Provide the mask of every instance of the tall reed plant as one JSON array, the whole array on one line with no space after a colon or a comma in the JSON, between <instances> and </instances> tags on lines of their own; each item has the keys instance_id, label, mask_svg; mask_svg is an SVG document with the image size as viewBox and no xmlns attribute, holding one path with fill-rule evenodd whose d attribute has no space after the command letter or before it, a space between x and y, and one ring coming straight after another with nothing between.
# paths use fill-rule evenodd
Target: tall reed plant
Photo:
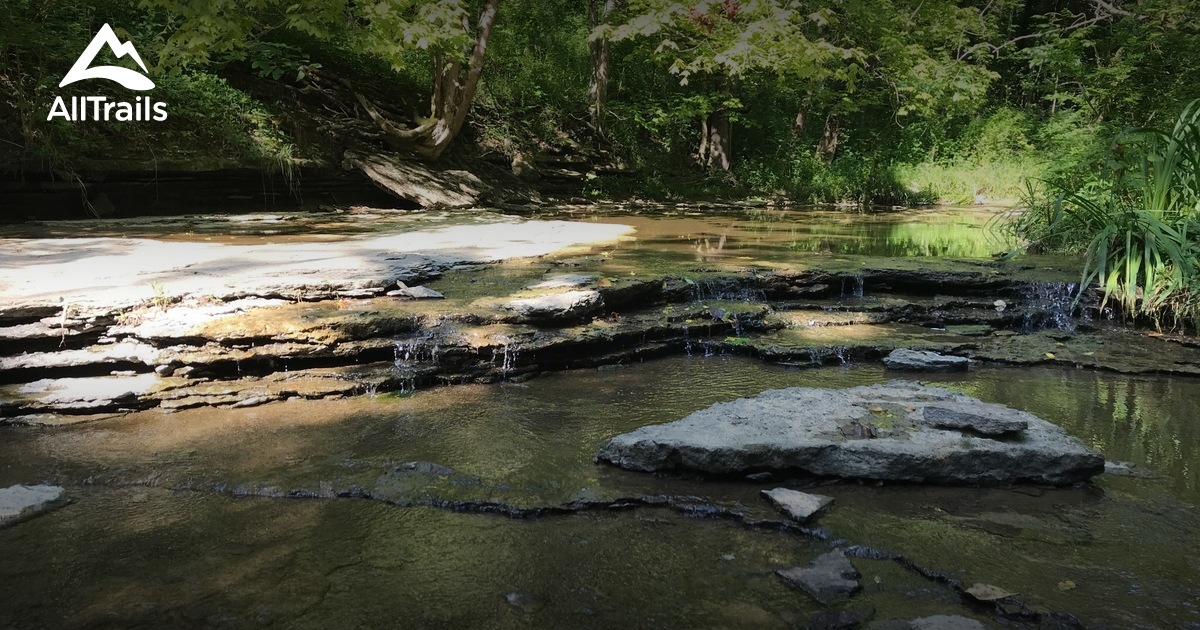
<instances>
[{"instance_id":1,"label":"tall reed plant","mask_svg":"<svg viewBox=\"0 0 1200 630\"><path fill-rule=\"evenodd\" d=\"M1187 105L1170 131L1147 128L1130 129L1120 134L1113 141L1097 177L1074 189L1048 181L1041 193L1030 187L1025 210L1010 218L1010 227L1028 242L1027 248L1056 251L1081 251L1085 253L1081 290L1097 285L1104 291L1103 306L1114 302L1128 317L1150 317L1156 325L1188 322L1200 328L1200 99Z\"/></svg>"}]
</instances>

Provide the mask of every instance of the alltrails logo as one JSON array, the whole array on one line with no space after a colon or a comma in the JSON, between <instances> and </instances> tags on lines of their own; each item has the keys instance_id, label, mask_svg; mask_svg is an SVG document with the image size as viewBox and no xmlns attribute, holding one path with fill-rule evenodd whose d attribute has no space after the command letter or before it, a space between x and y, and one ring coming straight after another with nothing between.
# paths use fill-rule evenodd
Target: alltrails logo
<instances>
[{"instance_id":1,"label":"alltrails logo","mask_svg":"<svg viewBox=\"0 0 1200 630\"><path fill-rule=\"evenodd\" d=\"M105 79L116 82L130 90L145 91L155 87L155 83L142 73L120 66L105 66L89 67L106 44L118 59L127 55L146 73L147 68L131 42L122 43L108 24L104 24L60 83L59 88L82 80L93 79ZM110 101L106 96L92 96L72 97L69 102L57 95L46 121L61 117L72 122L91 120L98 121L163 121L167 119L166 103L153 101L149 96L137 96L134 102Z\"/></svg>"}]
</instances>

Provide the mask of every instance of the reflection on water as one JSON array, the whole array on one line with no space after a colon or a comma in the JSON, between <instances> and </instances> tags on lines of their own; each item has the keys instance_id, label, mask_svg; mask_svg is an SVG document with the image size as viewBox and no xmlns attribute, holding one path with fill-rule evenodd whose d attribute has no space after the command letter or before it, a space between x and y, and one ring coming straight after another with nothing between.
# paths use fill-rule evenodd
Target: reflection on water
<instances>
[{"instance_id":1,"label":"reflection on water","mask_svg":"<svg viewBox=\"0 0 1200 630\"><path fill-rule=\"evenodd\" d=\"M246 409L195 409L172 414L155 411L59 430L11 429L0 435L0 484L48 482L66 484L77 503L0 532L1 620L21 626L102 625L389 626L400 620L420 626L658 626L797 627L816 610L805 597L779 584L771 570L808 561L826 548L823 543L650 509L523 521L358 500L292 501L230 498L251 489L365 489L399 502L498 501L524 506L643 494L692 495L770 515L753 482L639 474L595 464L591 458L609 437L651 423L669 422L714 403L786 386L844 387L892 379L879 365L799 370L697 352L695 359L681 357L623 368L550 374L528 384L464 385L396 396L285 403ZM1200 381L1041 368L987 370L921 377L990 401L1025 409L1061 425L1114 460L1132 460L1151 474L1144 478L1104 477L1088 488L951 488L835 483L819 489L838 501L822 522L835 538L892 549L960 579L998 584L1047 609L1075 612L1089 623L1126 627L1183 627L1200 622L1200 567L1189 552L1200 529L1194 505L1200 498ZM922 266L942 257L981 260L1012 246L993 230L994 210L934 208L893 213L804 210L670 211L647 216L627 209L558 216L636 226L636 239L562 261L576 271L635 273L816 263L857 267L865 256L914 258ZM495 220L488 214L388 214L197 218L187 239L241 241L342 238L351 234ZM886 562L857 560L868 587L851 605L875 607L882 617L964 612L957 597ZM437 283L450 299L513 293L548 272L546 260L504 265L485 274L449 274ZM961 337L896 326L785 329L773 335L783 344L878 335L959 343ZM20 229L163 236L190 219L175 218ZM415 460L451 467L453 474L397 476L388 471ZM404 368L434 349L415 342L396 346L397 366ZM510 366L518 345L497 352L496 367ZM841 292L862 297L864 287L850 283ZM696 298L706 298L704 279L696 276Z\"/></svg>"},{"instance_id":2,"label":"reflection on water","mask_svg":"<svg viewBox=\"0 0 1200 630\"><path fill-rule=\"evenodd\" d=\"M431 461L457 470L451 482L425 490L447 498L500 500L530 506L580 497L659 493L697 495L765 511L754 483L639 474L594 464L591 459L606 438L644 424L670 421L716 402L784 386L840 387L887 380L891 376L876 366L792 370L731 357L669 359L615 370L560 372L530 383L443 388L406 396L288 403L249 409L138 413L124 419L54 431L8 430L0 449L0 485L42 479L70 484L83 498L78 504L0 533L0 548L20 552L0 569L2 582L22 585L0 610L27 612L55 578L74 576L63 592L64 609L74 621L152 620L233 615L242 626L260 614L291 625L325 625L341 613L374 625L403 608L430 623L500 622L575 625L627 623L655 614L705 625L785 626L802 622L812 610L805 598L780 586L769 571L816 556L820 545L786 535L745 531L730 523L699 521L656 510L557 518L526 522L354 501L270 501L161 490L188 480L292 488L372 486L382 472L404 461ZM1152 478L1101 477L1096 488L940 488L842 483L820 488L838 502L821 523L837 538L889 548L963 579L1001 585L1038 604L1079 614L1087 623L1177 627L1200 621L1194 606L1200 568L1187 553L1200 530L1197 514L1200 444L1193 413L1200 405L1200 381L1039 368L978 370L973 373L922 377L982 398L1023 408L1063 426L1113 459L1132 460L1152 473ZM884 615L956 611L954 599L884 563L862 561L869 580L879 574L881 587L862 596ZM503 603L507 591L529 592L539 603L522 612ZM150 487L107 490L132 483Z\"/></svg>"},{"instance_id":3,"label":"reflection on water","mask_svg":"<svg viewBox=\"0 0 1200 630\"><path fill-rule=\"evenodd\" d=\"M999 210L992 208L937 208L896 211L863 211L806 209L798 210L756 210L725 213L676 212L645 214L628 210L593 211L586 214L548 214L555 218L571 218L634 225L638 242L633 248L655 252L689 253L696 261L735 260L742 256L789 255L805 254L889 257L937 257L967 259L982 259L1013 249L1016 242L999 228Z\"/></svg>"},{"instance_id":4,"label":"reflection on water","mask_svg":"<svg viewBox=\"0 0 1200 630\"><path fill-rule=\"evenodd\" d=\"M805 208L796 210L744 209L692 211L591 206L571 211L549 210L537 218L556 218L631 225L637 229L635 250L672 255L684 254L696 261L737 260L742 256L849 255L884 257L936 257L982 259L1013 248L1014 242L998 228L999 209L937 207L894 211ZM500 213L476 210L450 212L357 209L326 212L223 214L33 222L0 226L0 237L15 238L97 237L146 238L243 244L325 241L440 227L494 223L504 219Z\"/></svg>"}]
</instances>

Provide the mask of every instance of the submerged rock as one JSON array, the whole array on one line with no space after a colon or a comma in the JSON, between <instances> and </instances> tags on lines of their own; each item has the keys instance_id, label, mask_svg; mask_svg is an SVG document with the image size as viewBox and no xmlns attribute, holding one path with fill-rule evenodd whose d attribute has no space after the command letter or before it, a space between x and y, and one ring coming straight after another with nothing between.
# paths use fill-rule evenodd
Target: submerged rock
<instances>
[{"instance_id":1,"label":"submerged rock","mask_svg":"<svg viewBox=\"0 0 1200 630\"><path fill-rule=\"evenodd\" d=\"M1104 473L1109 475L1130 477L1143 478L1154 476L1150 472L1143 468L1139 468L1137 464L1133 462L1123 461L1106 461L1105 466Z\"/></svg>"},{"instance_id":2,"label":"submerged rock","mask_svg":"<svg viewBox=\"0 0 1200 630\"><path fill-rule=\"evenodd\" d=\"M954 371L966 371L969 366L969 360L963 357L944 355L934 352L913 350L901 348L894 350L883 359L887 369L901 371L920 371L931 372Z\"/></svg>"},{"instance_id":3,"label":"submerged rock","mask_svg":"<svg viewBox=\"0 0 1200 630\"><path fill-rule=\"evenodd\" d=\"M755 470L802 470L813 475L942 484L999 484L1023 481L1066 485L1091 478L1104 471L1104 458L1056 426L1028 413L990 404L959 393L910 382L897 382L844 389L797 388L765 391L758 396L715 405L668 424L647 426L611 439L601 450L597 459L631 470L651 471L677 468L724 475ZM930 407L954 408L985 419L1020 420L1028 424L1024 430L991 437L973 429L966 431L948 429L931 423L924 412ZM988 428L983 419L973 423Z\"/></svg>"},{"instance_id":4,"label":"submerged rock","mask_svg":"<svg viewBox=\"0 0 1200 630\"><path fill-rule=\"evenodd\" d=\"M982 622L958 615L936 615L914 619L910 622L912 630L985 630L986 626Z\"/></svg>"},{"instance_id":5,"label":"submerged rock","mask_svg":"<svg viewBox=\"0 0 1200 630\"><path fill-rule=\"evenodd\" d=\"M566 273L564 274L555 274L547 277L541 281L528 287L533 290L541 290L571 288L578 288L590 285L596 282L597 278L594 274Z\"/></svg>"},{"instance_id":6,"label":"submerged rock","mask_svg":"<svg viewBox=\"0 0 1200 630\"><path fill-rule=\"evenodd\" d=\"M545 602L536 596L527 592L516 591L503 594L507 604L525 613L534 613L539 611L545 606Z\"/></svg>"},{"instance_id":7,"label":"submerged rock","mask_svg":"<svg viewBox=\"0 0 1200 630\"><path fill-rule=\"evenodd\" d=\"M817 613L812 616L805 627L809 630L850 630L860 627L874 616L875 610L871 607L843 610L828 610Z\"/></svg>"},{"instance_id":8,"label":"submerged rock","mask_svg":"<svg viewBox=\"0 0 1200 630\"><path fill-rule=\"evenodd\" d=\"M63 488L57 486L37 485L32 486L17 485L6 488L0 489L0 528L14 523L21 519L46 511L58 505L63 494Z\"/></svg>"},{"instance_id":9,"label":"submerged rock","mask_svg":"<svg viewBox=\"0 0 1200 630\"><path fill-rule=\"evenodd\" d=\"M794 520L802 523L807 521L820 512L833 502L832 498L827 496L810 494L785 488L776 488L771 490L765 490L760 493L766 498L778 509L789 516Z\"/></svg>"},{"instance_id":10,"label":"submerged rock","mask_svg":"<svg viewBox=\"0 0 1200 630\"><path fill-rule=\"evenodd\" d=\"M820 603L828 605L848 598L862 588L857 580L860 575L841 550L836 550L818 557L807 567L794 567L777 571L777 575L788 584L804 591Z\"/></svg>"},{"instance_id":11,"label":"submerged rock","mask_svg":"<svg viewBox=\"0 0 1200 630\"><path fill-rule=\"evenodd\" d=\"M935 615L910 620L894 619L873 622L866 626L868 630L985 630L986 626L981 621L958 615Z\"/></svg>"}]
</instances>

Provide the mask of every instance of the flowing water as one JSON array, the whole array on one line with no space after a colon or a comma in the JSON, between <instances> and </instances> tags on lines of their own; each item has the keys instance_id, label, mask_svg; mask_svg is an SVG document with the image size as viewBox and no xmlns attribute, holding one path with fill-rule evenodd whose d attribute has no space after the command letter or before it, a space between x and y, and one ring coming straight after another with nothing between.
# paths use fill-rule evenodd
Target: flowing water
<instances>
[{"instance_id":1,"label":"flowing water","mask_svg":"<svg viewBox=\"0 0 1200 630\"><path fill-rule=\"evenodd\" d=\"M730 357L678 358L613 369L551 374L529 384L465 385L420 392L413 396L285 403L256 409L149 413L59 431L9 430L1 450L0 485L38 479L84 489L77 503L1 533L3 583L15 584L0 609L21 622L121 625L206 620L247 627L270 621L291 626L381 625L401 614L410 622L453 625L676 625L782 627L802 622L818 608L774 579L772 570L809 561L830 543L657 509L520 519L349 499L273 499L229 496L247 488L312 489L370 484L397 464L425 460L455 469L449 477L403 479L396 497L494 501L527 506L551 505L579 498L656 494L693 495L766 513L756 492L771 484L638 474L595 464L591 459L606 438L645 424L669 421L718 401L784 386L840 387L889 379L877 366L793 370ZM989 489L836 483L818 489L838 501L821 523L832 538L901 552L922 565L964 580L998 584L1052 610L1072 612L1088 623L1128 627L1184 627L1200 623L1200 566L1189 550L1200 531L1194 504L1200 496L1200 435L1192 412L1200 406L1200 382L1044 369L987 369L933 380L980 398L1025 409L1056 422L1113 459L1132 460L1153 474L1148 478L1101 477L1095 487ZM962 611L953 594L886 561L858 560L868 586L854 605L870 605L887 617ZM504 602L510 592L527 598L523 609ZM47 591L56 592L54 607L43 606ZM184 484L204 491L170 491Z\"/></svg>"},{"instance_id":2,"label":"flowing water","mask_svg":"<svg viewBox=\"0 0 1200 630\"><path fill-rule=\"evenodd\" d=\"M748 527L725 514L776 518L757 493L779 483L634 473L592 462L607 438L648 424L672 421L717 402L788 386L843 387L894 379L879 364L849 364L832 343L822 369L797 369L719 354L707 345L647 363L548 374L524 383L469 384L337 400L297 400L245 409L154 410L55 430L13 427L0 431L0 485L43 482L66 485L72 504L0 531L0 627L222 626L227 627L798 627L824 609L774 577L775 569L805 564L834 545L858 545L902 554L917 565L967 584L985 582L1016 592L1031 609L1073 614L1090 627L1200 629L1200 562L1192 551L1200 531L1200 426L1200 380L1055 368L979 368L967 374L924 376L923 380L1031 412L1063 427L1113 460L1133 461L1140 477L1104 475L1086 487L953 488L823 481L814 490L837 500L810 535ZM607 271L746 265L795 260L854 265L864 256L900 256L935 265L930 256L983 260L999 249L987 212L931 210L912 216L762 211L724 216L642 216L625 212L590 219L635 224L637 240L563 260ZM841 608L874 608L876 619L943 614L969 615L992 625L1027 627L965 603L953 590L887 559L855 558L865 590ZM525 264L449 274L434 285L445 294L504 295L544 272L544 265ZM520 518L495 513L650 495L689 497L670 504ZM396 370L438 357L420 338L396 344ZM1071 326L1069 305L1052 285L1040 298L1055 328ZM522 351L516 342L497 351L494 364L507 375ZM853 283L841 290L847 299L872 299ZM820 328L776 334L821 336ZM697 281L697 300L714 297Z\"/></svg>"}]
</instances>

